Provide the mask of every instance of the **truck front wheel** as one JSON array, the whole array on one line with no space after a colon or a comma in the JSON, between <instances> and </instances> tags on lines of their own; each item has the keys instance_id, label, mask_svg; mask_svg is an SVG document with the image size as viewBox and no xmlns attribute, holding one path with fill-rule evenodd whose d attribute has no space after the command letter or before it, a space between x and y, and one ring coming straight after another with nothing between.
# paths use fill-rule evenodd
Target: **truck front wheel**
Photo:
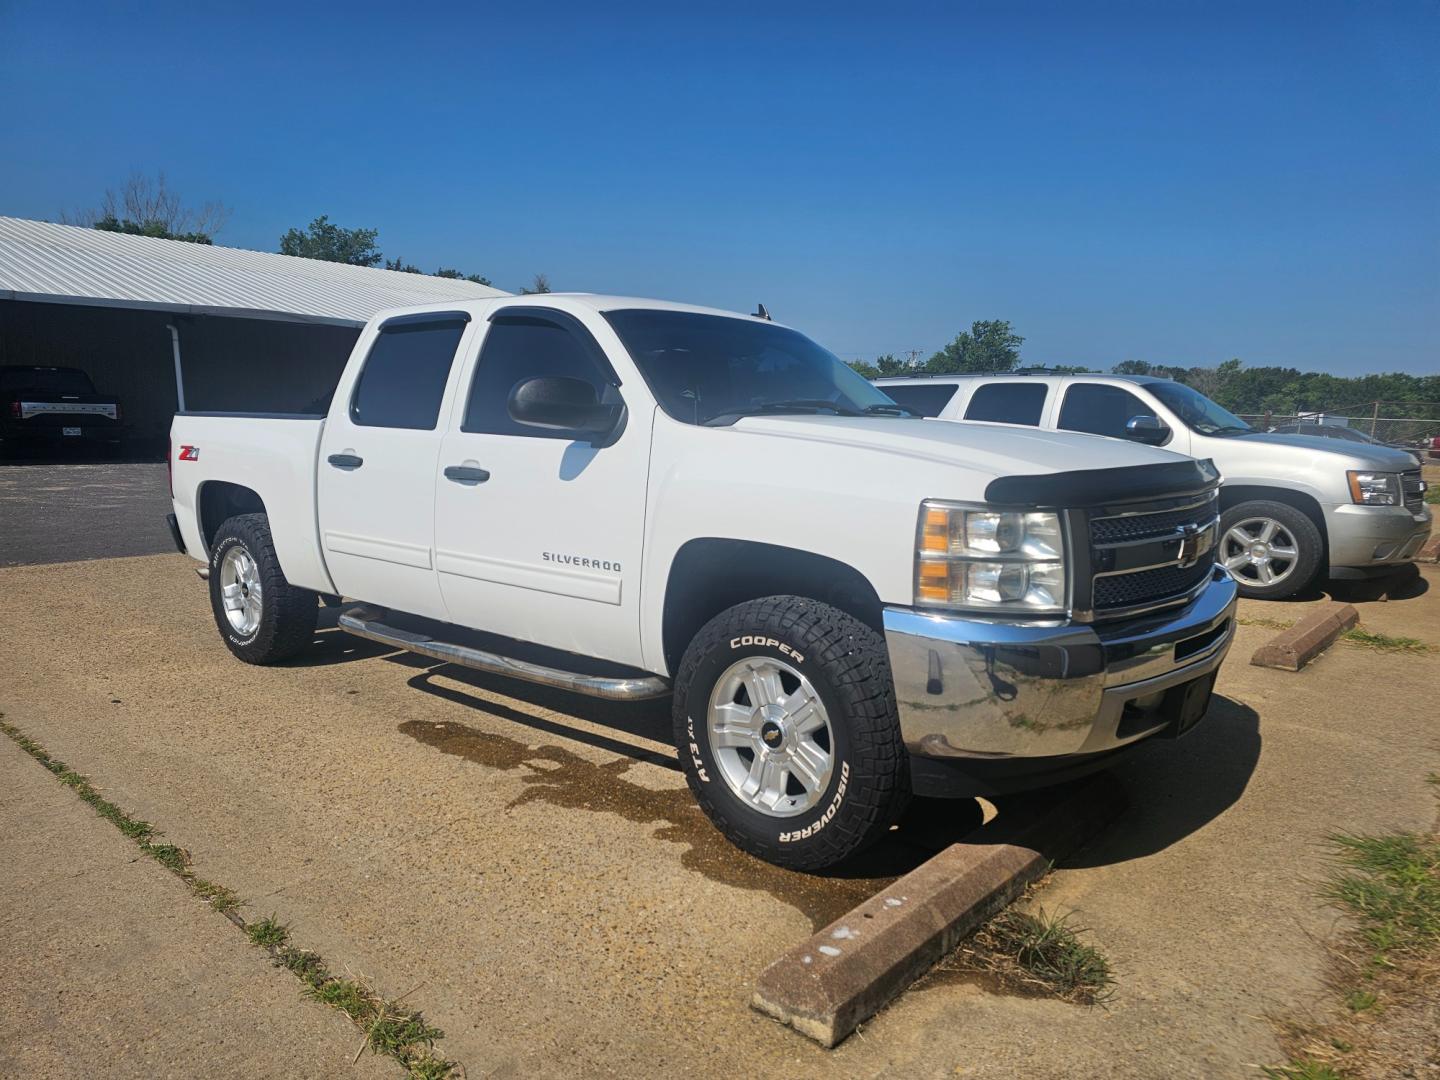
<instances>
[{"instance_id":1,"label":"truck front wheel","mask_svg":"<svg viewBox=\"0 0 1440 1080\"><path fill-rule=\"evenodd\" d=\"M675 684L673 729L688 782L702 810L731 842L766 861L796 870L819 870L841 862L886 834L911 797L908 758L901 739L884 639L864 623L829 605L796 596L775 596L740 604L721 613L702 628L685 652Z\"/></svg>"},{"instance_id":2,"label":"truck front wheel","mask_svg":"<svg viewBox=\"0 0 1440 1080\"><path fill-rule=\"evenodd\" d=\"M318 609L315 592L288 584L276 557L266 515L260 512L231 517L222 524L211 547L209 582L210 597L216 624L229 650L243 662L260 665L272 664L296 655L314 639Z\"/></svg>"}]
</instances>

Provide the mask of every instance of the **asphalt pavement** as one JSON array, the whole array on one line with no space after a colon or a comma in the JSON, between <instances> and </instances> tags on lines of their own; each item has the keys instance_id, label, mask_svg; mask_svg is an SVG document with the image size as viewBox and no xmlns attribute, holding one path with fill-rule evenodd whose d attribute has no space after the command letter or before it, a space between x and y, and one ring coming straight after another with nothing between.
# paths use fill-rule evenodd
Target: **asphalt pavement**
<instances>
[{"instance_id":1,"label":"asphalt pavement","mask_svg":"<svg viewBox=\"0 0 1440 1080\"><path fill-rule=\"evenodd\" d=\"M101 464L45 464L0 466L0 566L33 565L174 552L175 548L163 518L171 509L165 464L161 463L105 463Z\"/></svg>"}]
</instances>

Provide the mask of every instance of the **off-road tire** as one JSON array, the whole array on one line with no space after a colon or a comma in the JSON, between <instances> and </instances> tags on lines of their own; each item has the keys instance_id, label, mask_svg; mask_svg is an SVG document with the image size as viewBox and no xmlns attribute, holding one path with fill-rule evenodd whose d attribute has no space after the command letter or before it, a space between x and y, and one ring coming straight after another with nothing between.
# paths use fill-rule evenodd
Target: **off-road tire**
<instances>
[{"instance_id":1,"label":"off-road tire","mask_svg":"<svg viewBox=\"0 0 1440 1080\"><path fill-rule=\"evenodd\" d=\"M208 581L213 615L223 640L233 655L247 663L259 665L274 664L297 655L313 641L318 615L317 593L291 585L286 579L276 556L267 516L261 512L232 516L222 524L211 546ZM228 621L221 597L221 568L226 552L240 544L257 566L262 587L261 614L257 628L247 637L241 637Z\"/></svg>"},{"instance_id":2,"label":"off-road tire","mask_svg":"<svg viewBox=\"0 0 1440 1080\"><path fill-rule=\"evenodd\" d=\"M859 620L830 605L798 596L773 596L739 604L717 615L698 632L684 654L674 685L674 735L688 783L701 809L734 845L769 862L795 870L817 871L840 863L884 836L909 802L911 790L908 756L901 739L887 650L881 636ZM734 662L753 655L779 660L806 676L825 706L831 729L833 766L827 787L815 806L798 816L776 817L747 805L730 789L721 773L707 735L707 714L717 681Z\"/></svg>"},{"instance_id":3,"label":"off-road tire","mask_svg":"<svg viewBox=\"0 0 1440 1080\"><path fill-rule=\"evenodd\" d=\"M1265 518L1278 523L1294 539L1297 555L1293 567L1282 580L1270 585L1260 584L1242 574L1231 573L1241 596L1258 599L1277 600L1287 598L1303 590L1314 580L1322 565L1325 549L1321 533L1309 516L1295 507L1282 502L1267 500L1251 500L1234 505L1222 513L1219 526L1220 538L1217 558L1224 564L1227 534L1235 525L1252 519Z\"/></svg>"}]
</instances>

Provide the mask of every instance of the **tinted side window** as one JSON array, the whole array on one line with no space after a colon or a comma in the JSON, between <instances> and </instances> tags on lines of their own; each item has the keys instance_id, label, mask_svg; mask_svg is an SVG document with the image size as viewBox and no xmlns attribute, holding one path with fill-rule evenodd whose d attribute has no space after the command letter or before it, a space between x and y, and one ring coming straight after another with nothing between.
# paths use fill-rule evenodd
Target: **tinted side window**
<instances>
[{"instance_id":1,"label":"tinted side window","mask_svg":"<svg viewBox=\"0 0 1440 1080\"><path fill-rule=\"evenodd\" d=\"M1045 384L1032 382L1028 383L1009 382L982 385L972 395L963 419L971 420L1039 426L1048 388Z\"/></svg>"},{"instance_id":2,"label":"tinted side window","mask_svg":"<svg viewBox=\"0 0 1440 1080\"><path fill-rule=\"evenodd\" d=\"M886 395L899 404L924 417L936 417L941 413L954 395L958 387L952 384L899 385L882 384L879 387Z\"/></svg>"},{"instance_id":3,"label":"tinted side window","mask_svg":"<svg viewBox=\"0 0 1440 1080\"><path fill-rule=\"evenodd\" d=\"M575 436L562 430L550 431L518 424L508 415L508 397L518 383L533 377L573 377L593 384L597 397L614 381L595 359L600 346L591 339L581 339L572 330L543 320L525 317L496 318L486 334L471 386L462 428L464 432L570 439Z\"/></svg>"},{"instance_id":4,"label":"tinted side window","mask_svg":"<svg viewBox=\"0 0 1440 1080\"><path fill-rule=\"evenodd\" d=\"M455 353L468 318L461 316L440 320L400 321L384 324L367 357L350 402L350 418L356 425L428 430L435 428L445 387Z\"/></svg>"},{"instance_id":5,"label":"tinted side window","mask_svg":"<svg viewBox=\"0 0 1440 1080\"><path fill-rule=\"evenodd\" d=\"M1125 437L1125 425L1131 418L1141 415L1155 415L1155 410L1127 391L1118 387L1104 384L1078 384L1070 387L1066 392L1059 416L1058 428L1115 437Z\"/></svg>"}]
</instances>

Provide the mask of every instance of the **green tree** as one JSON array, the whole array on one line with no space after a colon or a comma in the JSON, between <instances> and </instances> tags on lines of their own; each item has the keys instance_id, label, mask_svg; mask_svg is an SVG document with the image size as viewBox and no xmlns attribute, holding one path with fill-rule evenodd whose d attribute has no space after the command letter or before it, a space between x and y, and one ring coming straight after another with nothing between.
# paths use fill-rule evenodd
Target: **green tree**
<instances>
[{"instance_id":1,"label":"green tree","mask_svg":"<svg viewBox=\"0 0 1440 1080\"><path fill-rule=\"evenodd\" d=\"M845 363L863 377L869 379L880 377L881 372L876 366L866 361L860 359L856 359Z\"/></svg>"},{"instance_id":2,"label":"green tree","mask_svg":"<svg viewBox=\"0 0 1440 1080\"><path fill-rule=\"evenodd\" d=\"M433 276L450 279L461 279L485 286L493 286L493 282L486 277L476 274L464 274L459 270L448 268L442 268L434 271Z\"/></svg>"},{"instance_id":3,"label":"green tree","mask_svg":"<svg viewBox=\"0 0 1440 1080\"><path fill-rule=\"evenodd\" d=\"M1152 366L1148 361L1136 360L1125 360L1114 365L1111 370L1113 374L1122 375L1150 375Z\"/></svg>"},{"instance_id":4,"label":"green tree","mask_svg":"<svg viewBox=\"0 0 1440 1080\"><path fill-rule=\"evenodd\" d=\"M1015 333L1011 323L1005 320L974 321L970 330L959 333L954 340L929 358L922 367L925 372L936 374L946 374L970 372L1003 372L1012 370L1018 365L1023 337Z\"/></svg>"},{"instance_id":5,"label":"green tree","mask_svg":"<svg viewBox=\"0 0 1440 1080\"><path fill-rule=\"evenodd\" d=\"M288 255L373 268L384 259L376 245L378 229L347 229L331 223L325 214L312 221L304 231L292 227L280 240L280 253Z\"/></svg>"}]
</instances>

